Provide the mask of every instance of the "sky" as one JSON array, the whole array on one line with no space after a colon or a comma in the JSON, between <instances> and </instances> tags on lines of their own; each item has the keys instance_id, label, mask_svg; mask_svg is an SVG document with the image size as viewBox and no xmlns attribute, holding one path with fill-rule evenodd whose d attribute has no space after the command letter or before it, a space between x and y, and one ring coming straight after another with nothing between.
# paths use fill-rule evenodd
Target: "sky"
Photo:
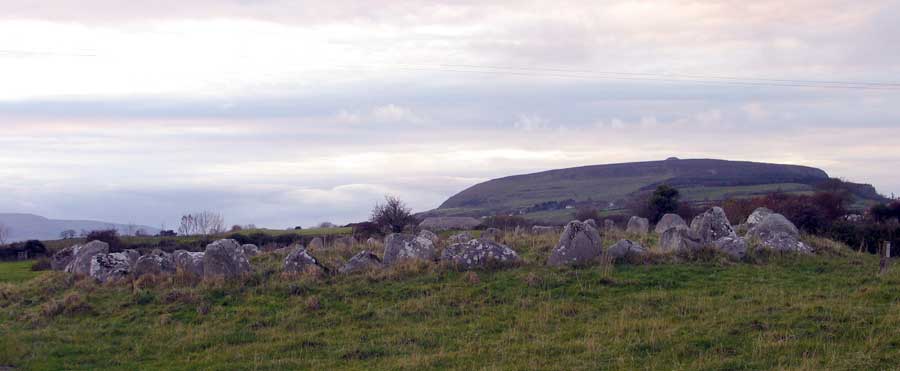
<instances>
[{"instance_id":1,"label":"sky","mask_svg":"<svg viewBox=\"0 0 900 371\"><path fill-rule=\"evenodd\" d=\"M434 209L449 196L479 182L508 175L582 165L681 158L714 158L809 165L848 180L873 184L883 194L899 193L900 132L900 0L523 1L408 1L164 0L149 2L118 0L2 0L0 12L0 212L29 212L53 218L80 218L174 228L181 214L203 210L222 212L228 224L251 224L275 228L361 221L386 194L398 196L416 211Z\"/></svg>"}]
</instances>

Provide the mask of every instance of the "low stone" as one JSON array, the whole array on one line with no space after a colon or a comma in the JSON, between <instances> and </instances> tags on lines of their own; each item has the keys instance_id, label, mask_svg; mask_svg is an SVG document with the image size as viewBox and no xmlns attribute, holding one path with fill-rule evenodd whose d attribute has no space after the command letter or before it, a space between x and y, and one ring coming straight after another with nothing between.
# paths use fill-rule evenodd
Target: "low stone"
<instances>
[{"instance_id":1,"label":"low stone","mask_svg":"<svg viewBox=\"0 0 900 371\"><path fill-rule=\"evenodd\" d=\"M727 217L723 209L719 207L714 207L697 216L693 219L690 227L700 238L703 243L709 244L723 237L735 237L736 234Z\"/></svg>"},{"instance_id":2,"label":"low stone","mask_svg":"<svg viewBox=\"0 0 900 371\"><path fill-rule=\"evenodd\" d=\"M433 244L437 244L440 240L438 235L433 232L432 232L428 230L424 229L419 232L418 236L424 238L429 239Z\"/></svg>"},{"instance_id":3,"label":"low stone","mask_svg":"<svg viewBox=\"0 0 900 371\"><path fill-rule=\"evenodd\" d=\"M363 272L380 269L384 266L378 256L367 250L363 250L351 258L339 269L339 273L344 274L349 274Z\"/></svg>"},{"instance_id":4,"label":"low stone","mask_svg":"<svg viewBox=\"0 0 900 371\"><path fill-rule=\"evenodd\" d=\"M482 268L515 264L522 261L516 252L510 248L504 245L488 239L476 239L463 243L458 243L445 248L441 256L441 260L462 269Z\"/></svg>"},{"instance_id":5,"label":"low stone","mask_svg":"<svg viewBox=\"0 0 900 371\"><path fill-rule=\"evenodd\" d=\"M141 255L137 250L131 249L126 249L121 252L128 258L129 264L129 266L133 267L134 266Z\"/></svg>"},{"instance_id":6,"label":"low stone","mask_svg":"<svg viewBox=\"0 0 900 371\"><path fill-rule=\"evenodd\" d=\"M291 273L301 273L307 271L308 269L325 270L314 257L310 255L307 249L297 248L285 257L283 264L283 271Z\"/></svg>"},{"instance_id":7,"label":"low stone","mask_svg":"<svg viewBox=\"0 0 900 371\"><path fill-rule=\"evenodd\" d=\"M251 272L251 267L248 259L238 242L232 239L224 239L213 242L207 246L203 258L203 275L204 279L211 279L222 278L229 279L238 277L247 274Z\"/></svg>"},{"instance_id":8,"label":"low stone","mask_svg":"<svg viewBox=\"0 0 900 371\"><path fill-rule=\"evenodd\" d=\"M590 226L579 221L571 221L566 226L561 236L557 247L552 250L547 263L552 266L573 265L578 265L587 264L602 254L601 238L599 232Z\"/></svg>"},{"instance_id":9,"label":"low stone","mask_svg":"<svg viewBox=\"0 0 900 371\"><path fill-rule=\"evenodd\" d=\"M607 249L607 254L614 259L625 259L631 256L636 256L644 254L647 250L640 244L630 240L622 239Z\"/></svg>"},{"instance_id":10,"label":"low stone","mask_svg":"<svg viewBox=\"0 0 900 371\"><path fill-rule=\"evenodd\" d=\"M128 256L124 253L102 253L93 256L90 267L89 275L96 280L103 283L117 280L125 278L131 271L131 265Z\"/></svg>"},{"instance_id":11,"label":"low stone","mask_svg":"<svg viewBox=\"0 0 900 371\"><path fill-rule=\"evenodd\" d=\"M397 233L389 235L385 240L384 247L384 257L383 261L385 265L391 266L403 260L414 259L429 261L435 260L436 254L434 244L428 239L409 234L402 234Z\"/></svg>"},{"instance_id":12,"label":"low stone","mask_svg":"<svg viewBox=\"0 0 900 371\"><path fill-rule=\"evenodd\" d=\"M700 249L704 246L704 242L692 229L677 228L671 228L662 233L659 239L659 247L662 252L695 251Z\"/></svg>"},{"instance_id":13,"label":"low stone","mask_svg":"<svg viewBox=\"0 0 900 371\"><path fill-rule=\"evenodd\" d=\"M138 259L134 266L132 273L136 278L144 275L151 275L172 274L176 272L176 266L174 260L171 255L160 250L156 249L150 253L142 256Z\"/></svg>"},{"instance_id":14,"label":"low stone","mask_svg":"<svg viewBox=\"0 0 900 371\"><path fill-rule=\"evenodd\" d=\"M649 233L649 224L650 224L648 219L636 216L632 216L629 221L626 228L626 233L638 235L645 235Z\"/></svg>"},{"instance_id":15,"label":"low stone","mask_svg":"<svg viewBox=\"0 0 900 371\"><path fill-rule=\"evenodd\" d=\"M449 237L448 241L452 244L457 243L464 243L469 241L470 240L474 239L474 235L473 237L471 233L467 232L461 232L453 235Z\"/></svg>"},{"instance_id":16,"label":"low stone","mask_svg":"<svg viewBox=\"0 0 900 371\"><path fill-rule=\"evenodd\" d=\"M312 239L308 245L309 250L318 250L324 248L324 243L321 237L316 237Z\"/></svg>"},{"instance_id":17,"label":"low stone","mask_svg":"<svg viewBox=\"0 0 900 371\"><path fill-rule=\"evenodd\" d=\"M183 250L176 250L172 255L176 269L181 271L202 278L204 269L203 264L205 252L190 252Z\"/></svg>"},{"instance_id":18,"label":"low stone","mask_svg":"<svg viewBox=\"0 0 900 371\"><path fill-rule=\"evenodd\" d=\"M259 247L253 244L245 244L240 247L248 258L251 257L258 255L260 251Z\"/></svg>"},{"instance_id":19,"label":"low stone","mask_svg":"<svg viewBox=\"0 0 900 371\"><path fill-rule=\"evenodd\" d=\"M765 207L761 207L754 210L748 217L745 223L750 228L751 228L758 224L762 222L765 217L774 213L773 211Z\"/></svg>"},{"instance_id":20,"label":"low stone","mask_svg":"<svg viewBox=\"0 0 900 371\"><path fill-rule=\"evenodd\" d=\"M748 248L748 243L744 238L736 236L726 236L714 241L713 245L719 250L735 260L743 259L746 255Z\"/></svg>"},{"instance_id":21,"label":"low stone","mask_svg":"<svg viewBox=\"0 0 900 371\"><path fill-rule=\"evenodd\" d=\"M654 228L655 233L660 235L669 229L674 228L690 228L681 216L671 213L669 213L662 216L662 217L656 225L655 230Z\"/></svg>"}]
</instances>

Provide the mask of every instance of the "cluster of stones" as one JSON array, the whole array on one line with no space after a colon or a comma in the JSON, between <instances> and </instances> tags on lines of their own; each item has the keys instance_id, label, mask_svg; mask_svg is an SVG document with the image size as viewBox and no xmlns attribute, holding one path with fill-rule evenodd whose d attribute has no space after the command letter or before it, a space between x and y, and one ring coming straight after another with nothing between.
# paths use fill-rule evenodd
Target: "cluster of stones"
<instances>
[{"instance_id":1,"label":"cluster of stones","mask_svg":"<svg viewBox=\"0 0 900 371\"><path fill-rule=\"evenodd\" d=\"M146 275L174 274L178 271L205 279L234 278L251 272L249 258L261 252L256 245L241 245L231 238L210 243L203 252L176 251L172 253L156 250L144 255L132 250L110 253L108 243L95 241L62 249L52 257L51 265L53 269L91 277L101 282ZM747 235L739 236L731 225L723 209L715 207L695 217L689 225L676 214L665 214L653 229L659 236L659 249L663 252L695 251L704 248L714 248L735 259L741 259L746 255L750 240L756 241L760 247L782 252L811 253L812 249L801 241L798 229L783 216L763 208L757 209L746 221ZM370 249L359 252L338 269L339 273L348 274L387 267L409 260L439 261L464 269L480 268L519 264L522 260L514 250L501 243L503 232L493 227L482 231L481 238L474 238L470 232L457 233L448 239L449 245L439 254L436 247L440 239L435 233L423 229L418 235L399 233L389 235L382 243L373 238L365 242ZM594 220L569 222L564 228L557 245L551 252L547 262L550 266L583 265L591 262L604 254L600 229ZM282 265L283 272L300 273L311 271L328 272L308 250L322 247L322 240L310 242L310 249L299 246L287 249ZM622 239L605 250L609 257L619 259L643 255L649 250L633 240ZM648 219L634 217L627 223L626 234L645 235L651 232ZM535 226L532 232L537 234L555 232L554 227ZM352 245L357 242L351 238L337 239L335 245ZM370 250L383 245L383 260ZM615 227L604 222L603 230Z\"/></svg>"},{"instance_id":2,"label":"cluster of stones","mask_svg":"<svg viewBox=\"0 0 900 371\"><path fill-rule=\"evenodd\" d=\"M85 276L89 276L101 282L115 281L129 276L137 278L146 275L174 274L179 271L201 278L231 278L250 272L249 257L259 254L259 248L254 245L241 245L234 240L228 239L210 243L203 252L190 252L183 250L167 253L160 250L154 250L148 254L142 255L134 249L110 253L108 244L100 241L92 241L85 244L72 246L59 251L52 257L51 264L52 269Z\"/></svg>"}]
</instances>

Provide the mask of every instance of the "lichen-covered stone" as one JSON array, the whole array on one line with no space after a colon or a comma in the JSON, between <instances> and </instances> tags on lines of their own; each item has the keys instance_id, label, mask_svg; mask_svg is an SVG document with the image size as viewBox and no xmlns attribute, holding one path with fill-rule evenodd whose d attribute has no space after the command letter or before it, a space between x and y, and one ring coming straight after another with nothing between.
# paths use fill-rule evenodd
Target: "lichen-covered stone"
<instances>
[{"instance_id":1,"label":"lichen-covered stone","mask_svg":"<svg viewBox=\"0 0 900 371\"><path fill-rule=\"evenodd\" d=\"M579 221L571 221L566 226L561 236L557 247L552 250L547 263L552 266L571 265L578 265L587 264L602 254L602 243L600 235L598 231L590 226Z\"/></svg>"},{"instance_id":2,"label":"lichen-covered stone","mask_svg":"<svg viewBox=\"0 0 900 371\"><path fill-rule=\"evenodd\" d=\"M92 258L89 272L89 276L100 282L107 282L114 281L125 278L131 271L131 265L129 261L129 257L124 253L102 253L96 255Z\"/></svg>"},{"instance_id":3,"label":"lichen-covered stone","mask_svg":"<svg viewBox=\"0 0 900 371\"><path fill-rule=\"evenodd\" d=\"M190 252L183 250L176 250L172 255L175 265L177 270L202 278L204 269L203 264L205 252Z\"/></svg>"},{"instance_id":4,"label":"lichen-covered stone","mask_svg":"<svg viewBox=\"0 0 900 371\"><path fill-rule=\"evenodd\" d=\"M85 244L74 246L72 250L72 257L70 261L66 266L64 270L67 272L86 276L90 274L90 270L91 262L96 255L109 253L109 246L107 243L100 241L92 241Z\"/></svg>"},{"instance_id":5,"label":"lichen-covered stone","mask_svg":"<svg viewBox=\"0 0 900 371\"><path fill-rule=\"evenodd\" d=\"M176 266L171 254L169 254L157 249L150 253L140 257L135 264L132 272L135 277L139 277L145 275L153 275L172 274L176 272Z\"/></svg>"},{"instance_id":6,"label":"lichen-covered stone","mask_svg":"<svg viewBox=\"0 0 900 371\"><path fill-rule=\"evenodd\" d=\"M444 249L441 256L441 260L462 269L482 268L515 264L522 261L516 252L510 248L504 245L488 239L475 239L464 243L454 244Z\"/></svg>"},{"instance_id":7,"label":"lichen-covered stone","mask_svg":"<svg viewBox=\"0 0 900 371\"><path fill-rule=\"evenodd\" d=\"M393 265L403 260L412 259L431 261L436 260L436 253L434 245L429 239L409 234L404 234L397 233L389 235L385 240L384 247L384 257L383 261L385 265Z\"/></svg>"},{"instance_id":8,"label":"lichen-covered stone","mask_svg":"<svg viewBox=\"0 0 900 371\"><path fill-rule=\"evenodd\" d=\"M669 213L662 216L662 217L656 225L655 229L655 233L660 235L669 229L674 228L690 228L680 215Z\"/></svg>"},{"instance_id":9,"label":"lichen-covered stone","mask_svg":"<svg viewBox=\"0 0 900 371\"><path fill-rule=\"evenodd\" d=\"M304 272L310 269L325 270L319 263L316 258L309 254L309 252L305 249L297 248L285 257L283 264L283 271L291 273L299 273Z\"/></svg>"},{"instance_id":10,"label":"lichen-covered stone","mask_svg":"<svg viewBox=\"0 0 900 371\"><path fill-rule=\"evenodd\" d=\"M714 207L695 217L692 221L691 228L700 238L704 244L709 244L723 237L735 237L736 234L727 217L723 209L719 207Z\"/></svg>"},{"instance_id":11,"label":"lichen-covered stone","mask_svg":"<svg viewBox=\"0 0 900 371\"><path fill-rule=\"evenodd\" d=\"M204 279L211 279L222 278L229 279L238 277L247 274L251 272L251 267L248 259L238 242L232 239L224 239L213 242L206 247L203 258L203 275Z\"/></svg>"},{"instance_id":12,"label":"lichen-covered stone","mask_svg":"<svg viewBox=\"0 0 900 371\"><path fill-rule=\"evenodd\" d=\"M646 249L638 243L627 239L622 239L607 249L607 254L614 259L624 259L630 256L637 256L646 253Z\"/></svg>"},{"instance_id":13,"label":"lichen-covered stone","mask_svg":"<svg viewBox=\"0 0 900 371\"><path fill-rule=\"evenodd\" d=\"M378 256L367 250L363 250L351 258L339 269L339 273L344 274L350 274L380 269L384 266Z\"/></svg>"},{"instance_id":14,"label":"lichen-covered stone","mask_svg":"<svg viewBox=\"0 0 900 371\"><path fill-rule=\"evenodd\" d=\"M748 232L747 237L758 241L762 247L783 252L811 253L812 249L801 241L799 231L793 223L780 214L774 213L768 215Z\"/></svg>"},{"instance_id":15,"label":"lichen-covered stone","mask_svg":"<svg viewBox=\"0 0 900 371\"><path fill-rule=\"evenodd\" d=\"M640 235L645 235L649 233L649 224L650 224L648 219L636 216L632 216L629 221L626 228L626 233Z\"/></svg>"}]
</instances>

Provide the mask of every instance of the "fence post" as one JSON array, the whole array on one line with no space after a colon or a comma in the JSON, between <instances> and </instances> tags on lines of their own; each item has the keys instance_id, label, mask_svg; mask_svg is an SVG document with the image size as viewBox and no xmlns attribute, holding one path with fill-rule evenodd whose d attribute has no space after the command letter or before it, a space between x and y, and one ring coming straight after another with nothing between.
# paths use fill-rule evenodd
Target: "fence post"
<instances>
[{"instance_id":1,"label":"fence post","mask_svg":"<svg viewBox=\"0 0 900 371\"><path fill-rule=\"evenodd\" d=\"M882 275L888 272L890 262L890 258L891 242L886 240L883 245L881 254L880 267L880 274Z\"/></svg>"}]
</instances>

